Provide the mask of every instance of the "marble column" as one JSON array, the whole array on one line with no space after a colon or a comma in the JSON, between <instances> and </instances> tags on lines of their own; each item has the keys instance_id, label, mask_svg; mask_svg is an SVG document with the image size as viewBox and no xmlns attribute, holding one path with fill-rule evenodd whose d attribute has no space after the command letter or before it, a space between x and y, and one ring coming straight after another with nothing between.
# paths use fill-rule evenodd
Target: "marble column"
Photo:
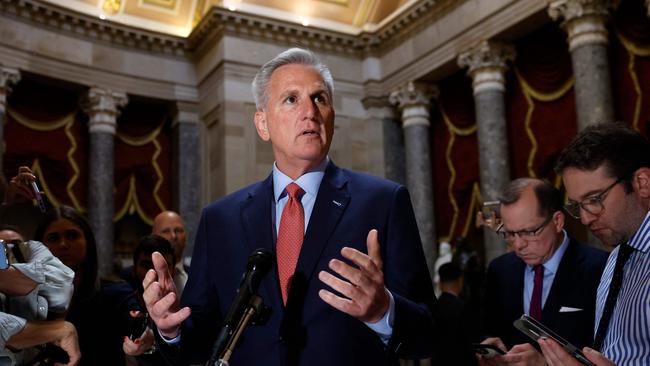
<instances>
[{"instance_id":1,"label":"marble column","mask_svg":"<svg viewBox=\"0 0 650 366\"><path fill-rule=\"evenodd\" d=\"M390 104L387 97L370 97L363 100L363 104L366 110L369 120L382 125L385 177L388 179L406 185L405 157L404 142L404 133L401 127L401 123L396 114L395 108Z\"/></svg>"},{"instance_id":2,"label":"marble column","mask_svg":"<svg viewBox=\"0 0 650 366\"><path fill-rule=\"evenodd\" d=\"M481 189L483 200L488 201L497 200L502 188L510 181L510 172L508 148L507 125L505 113L505 79L504 75L507 69L507 62L515 59L515 52L513 47L501 43L484 41L472 49L459 55L458 60L459 66L468 68L468 73L471 78L474 97L479 149L479 158ZM505 243L491 230L484 227L485 259L487 263L505 252Z\"/></svg>"},{"instance_id":3,"label":"marble column","mask_svg":"<svg viewBox=\"0 0 650 366\"><path fill-rule=\"evenodd\" d=\"M610 78L608 56L608 34L606 23L609 14L608 9L611 5L609 0L556 0L549 3L548 14L555 20L563 20L561 25L568 35L569 49L571 53L574 77L578 127L579 131L592 124L614 121L613 102Z\"/></svg>"},{"instance_id":4,"label":"marble column","mask_svg":"<svg viewBox=\"0 0 650 366\"><path fill-rule=\"evenodd\" d=\"M114 92L93 86L88 92L85 102L84 108L89 117L89 134L90 142L89 146L88 197L87 205L89 222L94 232L97 243L98 267L100 276L107 276L112 274L113 245L114 229L113 223L114 209L114 140L116 132L117 118L119 114L119 108L123 107L128 101L126 94Z\"/></svg>"},{"instance_id":5,"label":"marble column","mask_svg":"<svg viewBox=\"0 0 650 366\"><path fill-rule=\"evenodd\" d=\"M434 86L410 82L398 88L390 94L389 101L398 107L401 112L401 117L404 134L406 169L406 180L413 205L425 256L432 280L434 273L434 264L437 253L437 237L435 231L433 185L430 143L430 99L437 96L438 90Z\"/></svg>"},{"instance_id":6,"label":"marble column","mask_svg":"<svg viewBox=\"0 0 650 366\"><path fill-rule=\"evenodd\" d=\"M5 150L4 135L4 129L7 98L11 91L11 85L17 83L21 77L19 70L14 68L6 67L0 64L0 175L3 170L3 158Z\"/></svg>"},{"instance_id":7,"label":"marble column","mask_svg":"<svg viewBox=\"0 0 650 366\"><path fill-rule=\"evenodd\" d=\"M191 256L193 248L196 231L200 217L201 206L200 197L201 180L200 141L199 137L200 121L197 105L183 103L177 103L177 113L172 124L173 136L173 148L174 186L174 206L185 222L187 237L187 244L183 256Z\"/></svg>"}]
</instances>

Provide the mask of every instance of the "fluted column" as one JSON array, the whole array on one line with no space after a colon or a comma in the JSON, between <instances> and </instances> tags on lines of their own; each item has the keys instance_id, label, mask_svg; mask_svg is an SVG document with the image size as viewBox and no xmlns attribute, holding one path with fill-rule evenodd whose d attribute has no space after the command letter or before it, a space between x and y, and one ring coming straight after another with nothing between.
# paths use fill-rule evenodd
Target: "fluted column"
<instances>
[{"instance_id":1,"label":"fluted column","mask_svg":"<svg viewBox=\"0 0 650 366\"><path fill-rule=\"evenodd\" d=\"M187 245L183 256L192 255L194 240L200 216L201 205L200 198L201 163L200 158L200 142L199 138L200 120L197 106L184 103L177 103L177 112L172 125L173 132L174 160L173 164L175 188L174 193L174 205L183 219L185 224L187 235Z\"/></svg>"},{"instance_id":2,"label":"fluted column","mask_svg":"<svg viewBox=\"0 0 650 366\"><path fill-rule=\"evenodd\" d=\"M558 0L550 2L548 13L555 20L563 20L561 25L568 35L568 41L572 59L573 71L575 79L575 88L578 129L581 130L591 124L607 122L613 122L614 118L608 56L608 32L606 28L606 23L609 14L608 9L611 4L609 0Z\"/></svg>"},{"instance_id":3,"label":"fluted column","mask_svg":"<svg viewBox=\"0 0 650 366\"><path fill-rule=\"evenodd\" d=\"M431 98L437 96L438 91L436 87L410 82L391 93L389 99L391 103L397 105L401 113L402 124L404 132L404 140L406 156L406 181L411 197L419 230L425 256L432 280L434 273L434 265L437 249L435 226L433 211L434 204L433 189L433 180L431 170L430 143L430 116Z\"/></svg>"},{"instance_id":4,"label":"fluted column","mask_svg":"<svg viewBox=\"0 0 650 366\"><path fill-rule=\"evenodd\" d=\"M93 87L88 92L84 107L89 117L89 133L90 141L89 148L88 205L88 219L96 237L97 244L98 264L100 277L112 274L113 243L114 231L113 221L114 211L114 197L113 193L114 181L114 139L116 132L117 118L119 114L119 109L127 104L127 96L123 93L117 93L109 90Z\"/></svg>"},{"instance_id":5,"label":"fluted column","mask_svg":"<svg viewBox=\"0 0 650 366\"><path fill-rule=\"evenodd\" d=\"M11 91L11 86L19 81L21 77L19 70L14 68L6 67L0 64L0 175L3 170L3 158L5 150L4 133L4 128L6 109L7 98Z\"/></svg>"},{"instance_id":6,"label":"fluted column","mask_svg":"<svg viewBox=\"0 0 650 366\"><path fill-rule=\"evenodd\" d=\"M484 201L496 200L500 192L510 179L510 171L508 149L507 126L505 114L505 79L504 75L507 68L506 62L514 59L516 53L512 47L501 43L484 41L474 48L458 56L458 64L462 67L467 67L469 76L471 77L474 97L478 139L481 189ZM505 244L492 230L485 228L484 232L486 263L505 252Z\"/></svg>"},{"instance_id":7,"label":"fluted column","mask_svg":"<svg viewBox=\"0 0 650 366\"><path fill-rule=\"evenodd\" d=\"M383 136L383 150L385 177L390 180L397 182L401 184L406 184L405 160L404 139L404 133L394 107L390 103L387 97L371 97L363 99L363 104L368 116L368 120L374 123L381 124Z\"/></svg>"}]
</instances>

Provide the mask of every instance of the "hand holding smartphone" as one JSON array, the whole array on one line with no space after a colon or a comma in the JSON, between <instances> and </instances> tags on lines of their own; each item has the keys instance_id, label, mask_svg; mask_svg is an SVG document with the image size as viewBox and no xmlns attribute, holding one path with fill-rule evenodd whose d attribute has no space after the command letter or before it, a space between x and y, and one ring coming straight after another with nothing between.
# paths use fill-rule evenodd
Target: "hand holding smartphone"
<instances>
[{"instance_id":1,"label":"hand holding smartphone","mask_svg":"<svg viewBox=\"0 0 650 366\"><path fill-rule=\"evenodd\" d=\"M473 343L471 346L474 352L475 353L485 358L492 358L499 355L505 355L506 353L495 345L489 344Z\"/></svg>"},{"instance_id":2,"label":"hand holding smartphone","mask_svg":"<svg viewBox=\"0 0 650 366\"><path fill-rule=\"evenodd\" d=\"M539 322L526 314L523 314L520 319L515 320L513 325L536 342L542 337L551 338L563 347L564 349L581 363L588 366L597 366L588 360L581 350L576 347Z\"/></svg>"}]
</instances>

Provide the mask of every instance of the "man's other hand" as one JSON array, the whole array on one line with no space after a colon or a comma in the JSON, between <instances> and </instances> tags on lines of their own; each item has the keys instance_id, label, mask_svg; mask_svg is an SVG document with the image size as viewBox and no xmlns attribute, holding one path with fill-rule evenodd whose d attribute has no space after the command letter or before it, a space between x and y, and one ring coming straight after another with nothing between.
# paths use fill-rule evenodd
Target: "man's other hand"
<instances>
[{"instance_id":1,"label":"man's other hand","mask_svg":"<svg viewBox=\"0 0 650 366\"><path fill-rule=\"evenodd\" d=\"M389 308L390 298L385 286L377 230L373 229L367 235L367 255L355 249L347 247L342 248L341 255L356 265L352 266L333 258L329 263L330 269L344 279L341 279L324 270L319 273L320 280L343 296L338 296L327 290L320 290L319 295L323 301L337 309L367 323L375 323L384 317Z\"/></svg>"},{"instance_id":2,"label":"man's other hand","mask_svg":"<svg viewBox=\"0 0 650 366\"><path fill-rule=\"evenodd\" d=\"M149 314L163 336L167 338L172 339L179 335L181 323L188 318L191 312L189 308L185 307L179 310L179 303L176 289L172 277L168 270L168 266L163 256L157 252L152 253L152 261L155 268L148 271L143 281L144 292L143 297Z\"/></svg>"}]
</instances>

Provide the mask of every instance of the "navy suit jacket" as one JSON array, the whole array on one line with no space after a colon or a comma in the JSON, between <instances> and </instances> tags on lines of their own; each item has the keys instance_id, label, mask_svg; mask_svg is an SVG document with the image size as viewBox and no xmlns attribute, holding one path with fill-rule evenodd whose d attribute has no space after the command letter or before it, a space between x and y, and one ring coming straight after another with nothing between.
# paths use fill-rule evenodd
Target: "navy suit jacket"
<instances>
[{"instance_id":1,"label":"navy suit jacket","mask_svg":"<svg viewBox=\"0 0 650 366\"><path fill-rule=\"evenodd\" d=\"M409 195L404 187L386 180L341 169L330 163L322 180L304 240L286 307L282 302L275 262L259 289L259 294L272 311L266 325L247 326L230 360L232 365L381 365L396 364L396 355L404 357L428 357L433 343L433 317L431 312L436 304ZM200 362L207 359L213 343L237 290L250 253L257 248L275 249L275 236L272 215L274 208L272 176L228 196L204 208L198 230L189 278L182 297L182 305L191 307L192 315L183 325L181 332L181 351L183 362ZM379 232L385 284L394 297L396 306L392 339L386 347L378 336L362 322L328 305L319 298L318 291L326 287L318 278L319 271L328 269L328 262L333 258L342 259L340 251L345 245L367 253L366 238L372 228Z\"/></svg>"},{"instance_id":2,"label":"navy suit jacket","mask_svg":"<svg viewBox=\"0 0 650 366\"><path fill-rule=\"evenodd\" d=\"M592 345L593 341L596 294L602 272L607 260L608 254L601 250L580 244L571 238L562 258L543 309L541 322L578 348ZM490 264L487 272L485 324L487 335L500 337L508 348L516 344L529 343L530 339L512 325L524 313L523 296L525 263L512 251L495 259ZM579 309L579 311L560 311L561 307Z\"/></svg>"}]
</instances>

